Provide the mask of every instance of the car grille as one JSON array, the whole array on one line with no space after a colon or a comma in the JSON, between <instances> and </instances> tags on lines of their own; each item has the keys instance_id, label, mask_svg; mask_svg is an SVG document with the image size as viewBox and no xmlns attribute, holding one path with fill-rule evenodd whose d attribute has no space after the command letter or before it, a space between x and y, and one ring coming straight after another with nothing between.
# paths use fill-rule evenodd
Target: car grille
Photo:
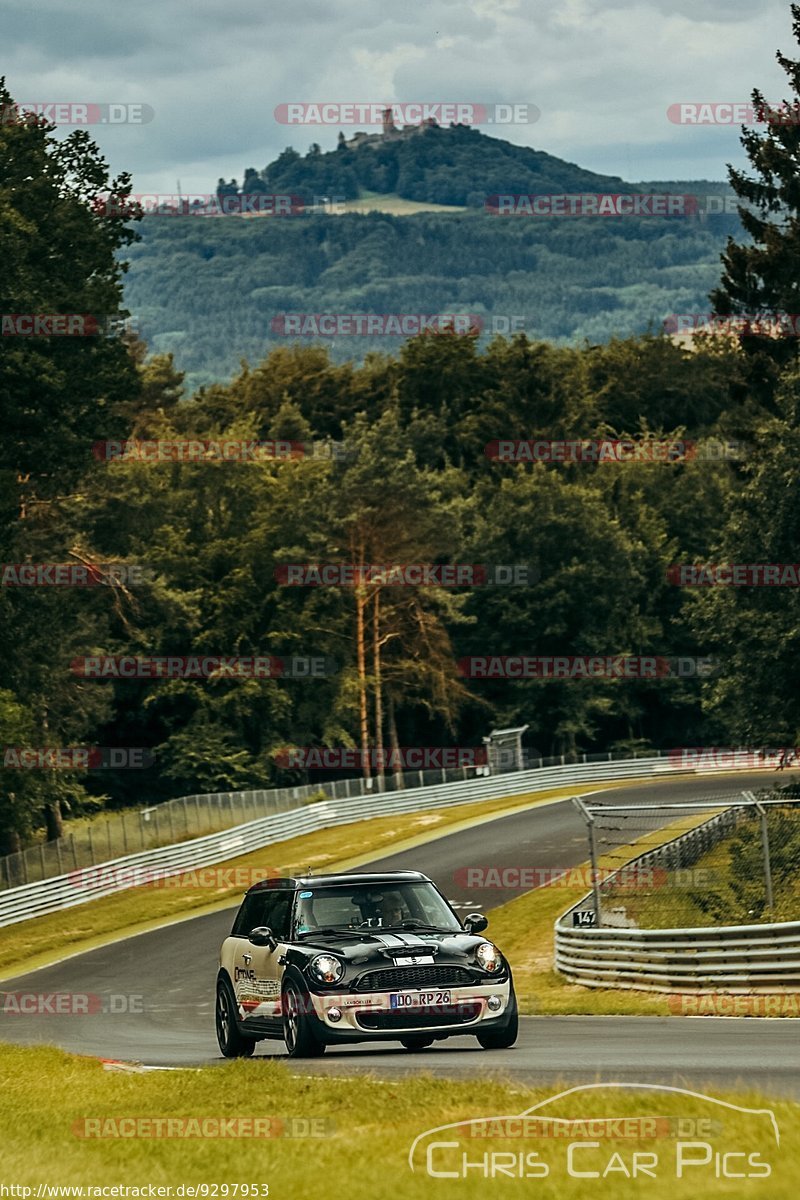
<instances>
[{"instance_id":1,"label":"car grille","mask_svg":"<svg viewBox=\"0 0 800 1200\"><path fill-rule=\"evenodd\" d=\"M464 967L443 965L400 967L374 970L366 973L357 980L354 990L360 992L385 991L422 988L420 989L467 986L475 981L474 974Z\"/></svg>"},{"instance_id":2,"label":"car grille","mask_svg":"<svg viewBox=\"0 0 800 1200\"><path fill-rule=\"evenodd\" d=\"M386 1031L416 1029L426 1029L465 1024L475 1020L480 1016L481 1007L479 1003L470 1004L440 1005L435 1007L357 1013L356 1018L359 1025L366 1030L377 1031Z\"/></svg>"}]
</instances>

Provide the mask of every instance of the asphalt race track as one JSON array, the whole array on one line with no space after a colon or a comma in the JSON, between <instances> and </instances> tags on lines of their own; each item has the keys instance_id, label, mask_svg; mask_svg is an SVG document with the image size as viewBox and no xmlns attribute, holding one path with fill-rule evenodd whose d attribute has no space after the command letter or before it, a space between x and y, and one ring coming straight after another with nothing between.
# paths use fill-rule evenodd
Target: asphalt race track
<instances>
[{"instance_id":1,"label":"asphalt race track","mask_svg":"<svg viewBox=\"0 0 800 1200\"><path fill-rule=\"evenodd\" d=\"M523 1018L518 1042L511 1051L480 1051L473 1037L457 1037L413 1055L394 1044L328 1049L325 1059L295 1064L297 1070L317 1074L369 1071L388 1076L423 1069L445 1076L494 1073L531 1083L588 1082L598 1079L724 1087L743 1081L778 1094L800 1096L800 1035L792 1019L685 1017L533 1017ZM86 1015L0 1015L0 1041L33 1044L54 1043L76 1053L174 1067L223 1062L217 1048L212 1019L218 948L231 927L233 908L137 935L1 983L4 992L88 993L101 998L103 1010ZM585 828L568 801L497 819L374 862L376 868L418 869L431 876L459 910L490 909L521 893L499 889L466 890L463 869L470 866L559 868L577 865L587 858ZM774 777L763 772L719 778L683 777L594 793L607 803L708 798L770 783ZM257 1056L285 1058L281 1042L262 1042Z\"/></svg>"}]
</instances>

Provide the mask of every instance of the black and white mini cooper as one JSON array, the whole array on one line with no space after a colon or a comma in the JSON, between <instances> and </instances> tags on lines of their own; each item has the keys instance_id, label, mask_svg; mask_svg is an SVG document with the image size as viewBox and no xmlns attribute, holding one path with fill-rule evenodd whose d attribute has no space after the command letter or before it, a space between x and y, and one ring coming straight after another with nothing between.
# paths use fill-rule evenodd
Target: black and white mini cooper
<instances>
[{"instance_id":1,"label":"black and white mini cooper","mask_svg":"<svg viewBox=\"0 0 800 1200\"><path fill-rule=\"evenodd\" d=\"M431 880L416 871L373 874L346 874L274 879L257 883L246 895L221 953L217 983L216 1024L219 1046L226 1057L250 1056L259 1040L282 1037L291 1057L309 1057L321 1054L328 1044L398 1039L408 1050L419 1050L449 1036L474 1033L482 1048L499 1049L513 1046L518 1034L518 1015L510 967L500 951L480 934L488 922L482 914L466 916L463 926Z\"/></svg>"}]
</instances>

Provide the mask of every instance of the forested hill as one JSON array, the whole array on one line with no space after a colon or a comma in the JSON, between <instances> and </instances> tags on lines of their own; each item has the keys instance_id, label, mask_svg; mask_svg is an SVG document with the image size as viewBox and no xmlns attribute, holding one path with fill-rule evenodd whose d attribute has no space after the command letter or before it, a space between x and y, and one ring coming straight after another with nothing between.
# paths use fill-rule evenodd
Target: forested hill
<instances>
[{"instance_id":1,"label":"forested hill","mask_svg":"<svg viewBox=\"0 0 800 1200\"><path fill-rule=\"evenodd\" d=\"M232 377L243 357L256 364L276 345L287 345L289 330L281 321L284 313L466 313L479 315L488 334L522 329L535 340L601 343L613 336L660 329L668 314L708 311L708 294L718 281L720 252L737 226L736 217L721 215L698 220L576 218L499 219L475 210L459 213L308 215L293 219L254 218L147 217L142 223L143 240L126 252L131 264L125 287L125 301L151 350L173 353L191 388ZM323 337L336 361L362 360L369 350L398 351L400 337L347 336Z\"/></svg>"},{"instance_id":2,"label":"forested hill","mask_svg":"<svg viewBox=\"0 0 800 1200\"><path fill-rule=\"evenodd\" d=\"M544 152L485 135L473 127L454 125L447 127L429 126L409 133L368 139L353 147L341 140L337 149L326 153L315 143L304 156L289 147L260 172L251 167L246 170L241 185L241 190L339 196L353 200L364 192L389 193L414 201L474 207L482 206L487 196L497 193L566 192L582 191L629 192L635 188L618 177L594 173Z\"/></svg>"},{"instance_id":3,"label":"forested hill","mask_svg":"<svg viewBox=\"0 0 800 1200\"><path fill-rule=\"evenodd\" d=\"M376 137L326 153L314 145L304 157L289 148L261 172L249 167L241 181L219 182L221 195L258 192L347 199L336 213L312 206L290 219L231 215L214 220L192 215L154 215L142 222L143 240L128 251L131 264L124 295L143 338L155 352L172 352L192 388L232 377L243 357L254 364L292 335L283 314L312 314L302 340L314 337L315 314L471 314L488 335L522 330L535 340L601 343L612 336L659 330L670 313L706 312L727 235L741 233L737 217L722 211L722 199L705 214L678 220L655 216L500 218L485 209L487 196L552 192L678 192L701 195L728 190L724 184L678 183L640 184L590 172L551 155L487 136L465 126L429 127L386 138ZM324 339L336 361L362 360L369 350L397 351L397 336L351 336L345 328ZM437 211L423 211L425 204L448 206Z\"/></svg>"}]
</instances>

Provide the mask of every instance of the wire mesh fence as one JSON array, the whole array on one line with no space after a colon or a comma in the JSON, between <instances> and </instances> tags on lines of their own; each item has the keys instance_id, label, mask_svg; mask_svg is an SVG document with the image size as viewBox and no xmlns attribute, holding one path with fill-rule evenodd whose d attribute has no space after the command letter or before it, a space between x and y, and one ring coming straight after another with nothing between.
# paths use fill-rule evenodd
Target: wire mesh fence
<instances>
[{"instance_id":1,"label":"wire mesh fence","mask_svg":"<svg viewBox=\"0 0 800 1200\"><path fill-rule=\"evenodd\" d=\"M465 780L488 772L488 767L457 767L387 773L384 779L373 778L371 788L362 775L316 784L186 796L137 810L125 810L82 823L78 822L63 838L38 843L0 859L0 891L54 877L148 849L153 849L223 830L272 813L286 811L323 798L339 799ZM521 761L501 760L492 766L492 774L554 766L660 756L660 752L579 754L544 757L526 750Z\"/></svg>"},{"instance_id":2,"label":"wire mesh fence","mask_svg":"<svg viewBox=\"0 0 800 1200\"><path fill-rule=\"evenodd\" d=\"M700 801L641 805L576 803L586 822L593 889L591 900L575 918L575 925L640 929L685 928L798 920L800 916L800 801L786 790L777 788L758 793L726 791Z\"/></svg>"}]
</instances>

